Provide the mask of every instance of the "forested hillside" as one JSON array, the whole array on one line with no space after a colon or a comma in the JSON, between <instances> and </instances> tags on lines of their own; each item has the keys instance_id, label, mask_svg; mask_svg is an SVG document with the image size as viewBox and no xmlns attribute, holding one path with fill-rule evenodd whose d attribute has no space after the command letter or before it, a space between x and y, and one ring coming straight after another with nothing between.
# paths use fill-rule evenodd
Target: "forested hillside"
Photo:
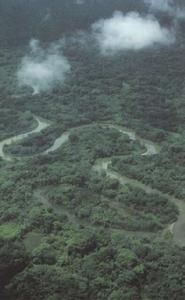
<instances>
[{"instance_id":1,"label":"forested hillside","mask_svg":"<svg viewBox=\"0 0 185 300\"><path fill-rule=\"evenodd\" d=\"M0 0L0 299L7 300L184 300L185 296L185 178L184 173L185 151L185 18L183 14L183 1L166 1L166 6L150 7L151 0ZM134 19L142 29L143 24L153 28L149 44L145 40L133 45L133 37L121 45L116 42L114 48L109 44L117 38L126 37L129 30L139 36L136 26L127 28L125 35L119 32L106 40L102 47L102 42L109 29L122 28ZM157 33L157 41L152 37Z\"/></svg>"}]
</instances>

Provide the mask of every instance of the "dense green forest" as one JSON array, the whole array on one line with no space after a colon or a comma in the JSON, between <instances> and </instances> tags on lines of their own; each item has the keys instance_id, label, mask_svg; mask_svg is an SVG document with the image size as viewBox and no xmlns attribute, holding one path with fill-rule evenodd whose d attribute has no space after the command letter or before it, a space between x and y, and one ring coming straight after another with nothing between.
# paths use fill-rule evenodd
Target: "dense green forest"
<instances>
[{"instance_id":1,"label":"dense green forest","mask_svg":"<svg viewBox=\"0 0 185 300\"><path fill-rule=\"evenodd\" d=\"M0 0L0 268L0 300L170 300L185 300L185 201L185 177L184 173L185 151L185 38L184 34L185 18L177 21L168 13L159 11L154 12L159 24L168 28L175 25L176 41L171 45L147 47L138 51L121 51L113 55L101 55L91 33L93 23L102 18L110 18L116 10L126 13L132 11L136 11L143 15L151 12L145 1L139 0ZM17 75L21 65L35 55L33 47L28 46L31 39L38 39L41 45L36 49L42 59L51 56L57 58L63 55L70 64L70 70L62 83L59 79L53 87L35 93L31 86L20 85Z\"/></svg>"}]
</instances>

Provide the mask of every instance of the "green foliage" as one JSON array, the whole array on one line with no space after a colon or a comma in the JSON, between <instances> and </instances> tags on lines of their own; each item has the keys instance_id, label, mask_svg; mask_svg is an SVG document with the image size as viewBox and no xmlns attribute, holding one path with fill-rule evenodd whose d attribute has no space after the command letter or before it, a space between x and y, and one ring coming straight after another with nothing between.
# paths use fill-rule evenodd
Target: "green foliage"
<instances>
[{"instance_id":1,"label":"green foliage","mask_svg":"<svg viewBox=\"0 0 185 300\"><path fill-rule=\"evenodd\" d=\"M25 251L25 249L23 243L19 240L9 240L0 238L0 286L1 290L0 294L2 293L3 295L4 288L10 281L14 276L25 269L29 262L29 259Z\"/></svg>"},{"instance_id":2,"label":"green foliage","mask_svg":"<svg viewBox=\"0 0 185 300\"><path fill-rule=\"evenodd\" d=\"M24 113L20 113L4 106L4 101L0 100L0 127L0 140L2 140L7 137L11 137L17 134L23 133L33 129L36 125L36 123L32 115L28 112Z\"/></svg>"},{"instance_id":3,"label":"green foliage","mask_svg":"<svg viewBox=\"0 0 185 300\"><path fill-rule=\"evenodd\" d=\"M39 232L34 231L27 233L24 237L24 243L25 247L28 252L31 252L36 248L42 243L43 235Z\"/></svg>"},{"instance_id":4,"label":"green foliage","mask_svg":"<svg viewBox=\"0 0 185 300\"><path fill-rule=\"evenodd\" d=\"M158 155L151 157L144 157L142 158L137 156L130 158L117 158L113 160L113 167L120 173L124 175L125 174L130 177L136 179L161 191L167 194L170 194L182 199L184 199L185 192L184 187L185 183L184 172L184 164L185 160L184 153L185 147L184 142L179 142L181 143L169 145L165 144Z\"/></svg>"},{"instance_id":5,"label":"green foliage","mask_svg":"<svg viewBox=\"0 0 185 300\"><path fill-rule=\"evenodd\" d=\"M89 37L86 43L78 43L74 38L68 38L79 30L88 29L91 24L99 18L110 16L114 10L130 11L139 9L146 12L141 0L110 0L102 1L86 0L84 4L79 5L73 0L43 0L37 1L9 0L0 2L0 140L31 130L37 126L30 112L52 121L49 127L40 133L30 136L18 143L6 147L7 152L19 156L32 156L12 163L0 161L0 299L35 300L140 300L144 298L152 300L184 300L185 290L185 261L184 248L175 245L170 235L164 236L163 231L178 218L178 211L169 194L184 199L184 179L185 147L183 139L185 106L184 105L184 50L183 23L178 26L178 46L135 52L126 52L113 57L101 57ZM72 65L72 73L62 87L58 84L53 91L34 95L27 89L18 87L15 75L21 59L25 55L27 42L34 37L40 39L44 47L63 36L67 35L64 52ZM161 144L161 152L153 157L142 156L145 150L143 145L137 141L132 141L125 135L107 124L126 126L135 130L139 136ZM69 140L54 152L47 155L38 155L49 147L63 132L75 127L69 134ZM112 162L107 172L100 172L102 159L106 162ZM138 180L125 184L123 175ZM148 192L148 185L158 190L153 193ZM112 171L119 172L119 177L111 176ZM167 22L164 17L160 16L162 22Z\"/></svg>"},{"instance_id":6,"label":"green foliage","mask_svg":"<svg viewBox=\"0 0 185 300\"><path fill-rule=\"evenodd\" d=\"M14 238L20 235L21 229L21 225L16 223L10 222L12 223L5 223L1 225L0 226L0 238L9 239Z\"/></svg>"}]
</instances>

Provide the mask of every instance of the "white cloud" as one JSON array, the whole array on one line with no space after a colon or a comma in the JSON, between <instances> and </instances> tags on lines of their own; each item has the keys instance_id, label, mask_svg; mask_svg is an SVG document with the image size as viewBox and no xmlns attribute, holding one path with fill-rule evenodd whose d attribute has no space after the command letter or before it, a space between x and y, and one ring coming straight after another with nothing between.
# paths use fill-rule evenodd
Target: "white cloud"
<instances>
[{"instance_id":1,"label":"white cloud","mask_svg":"<svg viewBox=\"0 0 185 300\"><path fill-rule=\"evenodd\" d=\"M157 44L166 45L174 42L174 34L169 30L165 28L160 26L159 22L152 16L150 15L143 17L137 12L132 12L125 15L118 11L114 13L112 18L108 19L102 19L98 21L92 25L93 34L97 41L103 54L113 54L116 52L123 50L137 50Z\"/></svg>"},{"instance_id":2,"label":"white cloud","mask_svg":"<svg viewBox=\"0 0 185 300\"><path fill-rule=\"evenodd\" d=\"M43 49L40 45L39 41L34 39L30 41L29 46L30 50L28 55L23 58L21 64L17 73L18 79L20 86L27 86L32 88L34 94L44 91L47 91L53 88L56 84L64 82L66 75L70 70L70 65L68 61L64 56L61 51L61 43L53 44L47 49Z\"/></svg>"}]
</instances>

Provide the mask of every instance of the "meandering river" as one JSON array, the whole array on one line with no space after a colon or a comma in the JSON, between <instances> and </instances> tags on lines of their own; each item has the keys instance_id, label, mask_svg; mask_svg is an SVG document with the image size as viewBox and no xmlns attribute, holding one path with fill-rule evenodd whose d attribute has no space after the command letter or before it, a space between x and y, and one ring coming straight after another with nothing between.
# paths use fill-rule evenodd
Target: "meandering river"
<instances>
[{"instance_id":1,"label":"meandering river","mask_svg":"<svg viewBox=\"0 0 185 300\"><path fill-rule=\"evenodd\" d=\"M35 116L34 115L35 121L36 119L37 124L36 128L28 132L18 135L5 139L2 141L0 141L0 157L4 160L8 161L12 161L13 160L13 156L6 154L4 150L5 145L9 145L16 142L20 141L32 134L41 132L43 129L47 128L50 124L50 122L48 122L39 117Z\"/></svg>"},{"instance_id":2,"label":"meandering river","mask_svg":"<svg viewBox=\"0 0 185 300\"><path fill-rule=\"evenodd\" d=\"M137 180L132 179L125 176L122 176L118 173L110 169L111 163L112 163L111 158L106 159L98 159L93 167L94 170L98 172L105 171L106 175L112 178L115 178L123 185L128 183L137 186L142 189L147 193L155 193L163 195L167 197L171 201L177 205L179 209L179 213L178 220L174 223L169 226L169 230L173 235L175 242L181 246L185 246L185 203L181 200L150 187ZM133 130L120 126L109 123L101 123L102 126L106 127L113 128L126 135L132 140L138 140L147 150L141 155L146 156L157 155L160 151L160 146L148 140L140 138ZM20 141L32 134L40 132L49 126L50 122L47 121L36 116L34 116L37 122L37 126L34 130L0 141L0 157L4 160L11 161L15 158L11 155L7 155L4 151L4 146L15 142ZM64 132L54 141L53 145L41 154L45 155L55 151L68 141L70 133L75 129L81 128L85 126L83 125L78 127L72 128ZM84 125L89 127L90 125Z\"/></svg>"}]
</instances>

